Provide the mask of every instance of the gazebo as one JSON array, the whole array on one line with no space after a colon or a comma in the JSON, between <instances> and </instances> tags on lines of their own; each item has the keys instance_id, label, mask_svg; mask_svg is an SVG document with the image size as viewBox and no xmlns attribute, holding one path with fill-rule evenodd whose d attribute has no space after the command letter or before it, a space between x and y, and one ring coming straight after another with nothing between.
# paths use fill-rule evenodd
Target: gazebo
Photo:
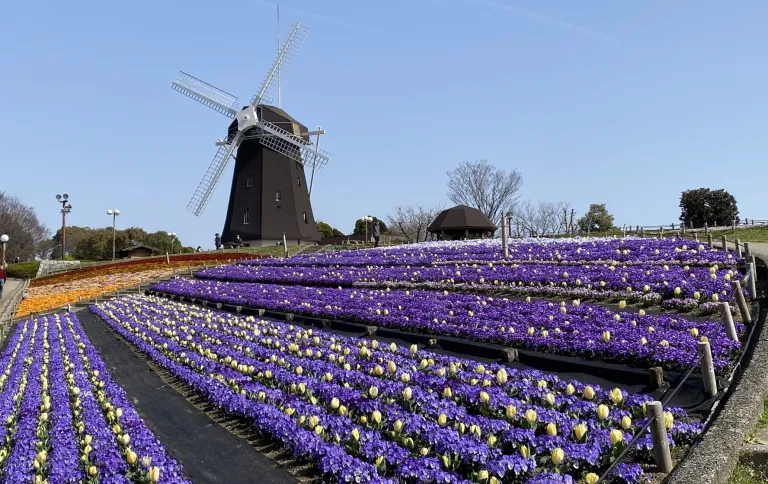
<instances>
[{"instance_id":1,"label":"gazebo","mask_svg":"<svg viewBox=\"0 0 768 484\"><path fill-rule=\"evenodd\" d=\"M428 227L427 230L439 240L454 240L476 238L492 237L497 229L496 225L488 219L484 213L477 209L463 205L459 205L442 211Z\"/></svg>"}]
</instances>

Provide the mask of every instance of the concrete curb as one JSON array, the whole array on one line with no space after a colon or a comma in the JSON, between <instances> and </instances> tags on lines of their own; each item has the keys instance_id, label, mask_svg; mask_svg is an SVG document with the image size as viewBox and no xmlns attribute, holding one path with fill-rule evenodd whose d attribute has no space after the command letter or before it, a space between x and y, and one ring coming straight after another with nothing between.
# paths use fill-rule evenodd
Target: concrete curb
<instances>
[{"instance_id":1,"label":"concrete curb","mask_svg":"<svg viewBox=\"0 0 768 484\"><path fill-rule=\"evenodd\" d=\"M764 408L764 401L768 393L768 331L764 330L765 322L758 322L756 330L759 336L743 373L732 382L733 391L727 398L702 438L690 451L686 457L666 480L667 484L727 484L740 455L745 438L754 428ZM765 265L764 259L759 262Z\"/></svg>"}]
</instances>

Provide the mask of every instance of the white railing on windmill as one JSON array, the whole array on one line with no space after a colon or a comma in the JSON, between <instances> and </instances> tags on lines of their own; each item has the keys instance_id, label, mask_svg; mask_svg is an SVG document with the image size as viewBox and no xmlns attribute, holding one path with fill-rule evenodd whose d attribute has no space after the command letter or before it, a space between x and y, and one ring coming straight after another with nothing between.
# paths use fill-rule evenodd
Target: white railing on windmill
<instances>
[{"instance_id":1,"label":"white railing on windmill","mask_svg":"<svg viewBox=\"0 0 768 484\"><path fill-rule=\"evenodd\" d=\"M240 110L236 110L237 102L236 97L186 73L181 71L172 85L173 89L228 117L237 121L237 132L232 136L227 135L216 142L218 149L189 203L186 209L197 216L201 215L210 199L230 159L241 142L245 139L257 139L266 147L298 162L305 168L311 168L313 180L315 171L321 169L330 160L330 154L319 149L319 135L326 132L321 129L297 135L259 118L260 106L272 103L279 89L277 79L284 79L307 34L309 28L299 23L295 23L256 94L251 98L251 104ZM308 138L317 135L317 143L313 144Z\"/></svg>"}]
</instances>

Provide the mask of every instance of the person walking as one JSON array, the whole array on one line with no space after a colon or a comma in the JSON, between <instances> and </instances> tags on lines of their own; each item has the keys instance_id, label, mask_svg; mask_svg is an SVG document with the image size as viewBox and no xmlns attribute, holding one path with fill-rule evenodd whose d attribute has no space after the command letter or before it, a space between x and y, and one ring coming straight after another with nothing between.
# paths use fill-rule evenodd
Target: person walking
<instances>
[{"instance_id":1,"label":"person walking","mask_svg":"<svg viewBox=\"0 0 768 484\"><path fill-rule=\"evenodd\" d=\"M3 288L6 282L7 278L6 270L5 265L3 260L3 263L0 263L0 299L2 299L3 295Z\"/></svg>"},{"instance_id":2,"label":"person walking","mask_svg":"<svg viewBox=\"0 0 768 484\"><path fill-rule=\"evenodd\" d=\"M380 238L380 227L379 222L378 220L374 220L372 228L372 236L375 242L374 247L378 247Z\"/></svg>"},{"instance_id":3,"label":"person walking","mask_svg":"<svg viewBox=\"0 0 768 484\"><path fill-rule=\"evenodd\" d=\"M215 236L215 244L216 250L220 250L222 245L221 240L219 233L216 233Z\"/></svg>"}]
</instances>

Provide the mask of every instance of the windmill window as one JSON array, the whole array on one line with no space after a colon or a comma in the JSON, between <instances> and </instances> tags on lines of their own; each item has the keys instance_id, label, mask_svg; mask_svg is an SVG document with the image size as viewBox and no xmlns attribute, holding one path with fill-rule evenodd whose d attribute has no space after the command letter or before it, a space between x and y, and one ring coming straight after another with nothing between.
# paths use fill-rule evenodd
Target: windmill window
<instances>
[{"instance_id":1,"label":"windmill window","mask_svg":"<svg viewBox=\"0 0 768 484\"><path fill-rule=\"evenodd\" d=\"M300 188L301 184L301 180L300 177L297 177L297 184Z\"/></svg>"},{"instance_id":2,"label":"windmill window","mask_svg":"<svg viewBox=\"0 0 768 484\"><path fill-rule=\"evenodd\" d=\"M244 225L248 225L249 223L249 216L250 208L247 208L244 213L243 218L243 223Z\"/></svg>"},{"instance_id":3,"label":"windmill window","mask_svg":"<svg viewBox=\"0 0 768 484\"><path fill-rule=\"evenodd\" d=\"M276 190L275 195L275 199L278 203L279 202L282 200L281 192L280 190Z\"/></svg>"},{"instance_id":4,"label":"windmill window","mask_svg":"<svg viewBox=\"0 0 768 484\"><path fill-rule=\"evenodd\" d=\"M246 179L246 187L250 188L251 186L252 188L252 177L250 176L249 175Z\"/></svg>"},{"instance_id":5,"label":"windmill window","mask_svg":"<svg viewBox=\"0 0 768 484\"><path fill-rule=\"evenodd\" d=\"M303 219L304 223L308 223L308 218L306 212L303 212Z\"/></svg>"}]
</instances>

